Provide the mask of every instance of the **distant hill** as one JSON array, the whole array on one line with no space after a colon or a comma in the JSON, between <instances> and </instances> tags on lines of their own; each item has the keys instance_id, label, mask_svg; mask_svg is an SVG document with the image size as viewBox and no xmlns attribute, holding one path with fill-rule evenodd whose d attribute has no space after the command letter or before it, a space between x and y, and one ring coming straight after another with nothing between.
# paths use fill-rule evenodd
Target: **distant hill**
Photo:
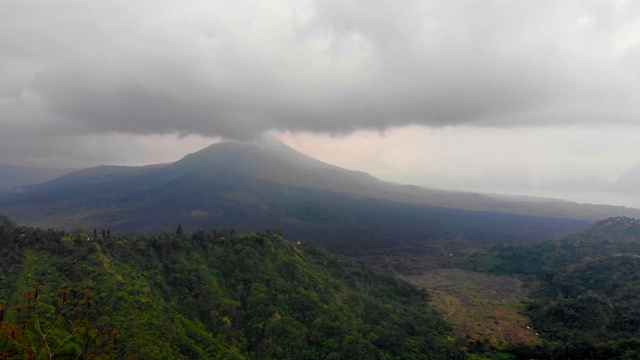
<instances>
[{"instance_id":1,"label":"distant hill","mask_svg":"<svg viewBox=\"0 0 640 360\"><path fill-rule=\"evenodd\" d=\"M62 175L75 171L76 169L43 168L41 167L23 167L4 164L0 164L0 191L4 191L12 189L12 188L35 184L51 180Z\"/></svg>"},{"instance_id":2,"label":"distant hill","mask_svg":"<svg viewBox=\"0 0 640 360\"><path fill-rule=\"evenodd\" d=\"M633 255L640 254L640 220L626 217L612 217L598 222L584 230L556 240L539 241L526 244L519 244L509 245L499 244L485 251L481 251L478 258L468 260L483 270L493 272L515 274L534 279L542 279L546 277L546 272L555 273L559 271L573 268L575 264L586 262L605 257L616 257L622 255Z\"/></svg>"}]
</instances>

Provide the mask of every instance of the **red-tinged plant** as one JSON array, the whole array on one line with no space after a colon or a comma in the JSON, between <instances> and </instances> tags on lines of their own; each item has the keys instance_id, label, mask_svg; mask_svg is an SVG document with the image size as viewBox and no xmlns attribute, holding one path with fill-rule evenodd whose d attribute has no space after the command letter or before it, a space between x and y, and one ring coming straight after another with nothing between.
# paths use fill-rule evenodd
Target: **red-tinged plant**
<instances>
[{"instance_id":1,"label":"red-tinged plant","mask_svg":"<svg viewBox=\"0 0 640 360\"><path fill-rule=\"evenodd\" d=\"M112 331L113 339L113 344L114 346L117 345L117 337L119 333L119 330L115 329Z\"/></svg>"},{"instance_id":2,"label":"red-tinged plant","mask_svg":"<svg viewBox=\"0 0 640 360\"><path fill-rule=\"evenodd\" d=\"M62 303L63 305L66 304L67 300L68 289L64 288L65 289L62 289L63 298L62 299Z\"/></svg>"},{"instance_id":3,"label":"red-tinged plant","mask_svg":"<svg viewBox=\"0 0 640 360\"><path fill-rule=\"evenodd\" d=\"M11 316L5 316L6 305L0 303L0 353L5 357L26 359L81 358L107 359L113 357L117 343L118 330L109 331L104 336L92 326L91 319L95 311L91 293L85 293L86 308L83 309L82 302L69 301L69 289L62 289L62 298L56 311L55 319L48 319L39 309L39 296L41 292L41 284L35 284L35 293L29 293L26 297L27 306L18 305L11 310L20 315L15 322L10 321ZM71 317L66 316L71 313Z\"/></svg>"},{"instance_id":4,"label":"red-tinged plant","mask_svg":"<svg viewBox=\"0 0 640 360\"><path fill-rule=\"evenodd\" d=\"M91 308L95 303L91 300L92 294L90 292L86 292L85 295L86 300L86 304L87 308Z\"/></svg>"},{"instance_id":5,"label":"red-tinged plant","mask_svg":"<svg viewBox=\"0 0 640 360\"><path fill-rule=\"evenodd\" d=\"M33 298L34 300L37 299L40 291L41 285L37 283L35 285L35 290Z\"/></svg>"}]
</instances>

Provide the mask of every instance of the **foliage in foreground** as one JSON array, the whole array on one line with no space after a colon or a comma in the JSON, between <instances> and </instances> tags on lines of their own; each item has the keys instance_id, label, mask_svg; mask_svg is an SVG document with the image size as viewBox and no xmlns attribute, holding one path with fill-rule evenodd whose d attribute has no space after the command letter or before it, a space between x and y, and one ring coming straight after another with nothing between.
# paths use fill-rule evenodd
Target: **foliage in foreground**
<instances>
[{"instance_id":1,"label":"foliage in foreground","mask_svg":"<svg viewBox=\"0 0 640 360\"><path fill-rule=\"evenodd\" d=\"M11 309L13 313L13 319L5 318L7 311L5 303L0 306L0 354L3 358L12 357L31 359L76 358L110 359L118 343L119 330L115 329L110 331L100 330L92 325L95 320L95 304L90 293L86 293L81 301L74 301L70 298L68 289L62 289L59 300L54 306L40 303L42 288L41 284L35 284L33 292L28 293L22 305L17 305Z\"/></svg>"},{"instance_id":2,"label":"foliage in foreground","mask_svg":"<svg viewBox=\"0 0 640 360\"><path fill-rule=\"evenodd\" d=\"M128 357L178 359L216 358L233 359L398 359L465 358L456 345L447 340L449 329L435 313L427 308L427 294L404 282L372 273L357 265L339 260L314 247L290 244L274 233L240 235L228 230L195 233L191 235L143 235L111 236L107 233L94 231L94 236L18 227L3 218L0 222L0 254L4 260L0 264L0 304L6 304L0 352L20 357L20 343L37 348L56 347L65 339L55 355L116 358ZM35 284L40 284L37 303L31 310L30 320L38 311L38 322L52 324L57 336L46 337L33 320L21 328L19 344L10 339L12 327L20 326L22 313L9 310L24 305L25 296L32 294ZM67 288L69 299L84 299L92 304L85 316L61 305L61 290ZM45 358L51 354L37 350L35 356ZM88 306L81 301L74 306Z\"/></svg>"}]
</instances>

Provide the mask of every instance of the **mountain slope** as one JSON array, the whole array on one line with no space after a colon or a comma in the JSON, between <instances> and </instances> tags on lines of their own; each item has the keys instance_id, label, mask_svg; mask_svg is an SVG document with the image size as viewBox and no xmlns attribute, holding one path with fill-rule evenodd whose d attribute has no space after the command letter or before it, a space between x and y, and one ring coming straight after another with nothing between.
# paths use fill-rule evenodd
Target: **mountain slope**
<instances>
[{"instance_id":1,"label":"mountain slope","mask_svg":"<svg viewBox=\"0 0 640 360\"><path fill-rule=\"evenodd\" d=\"M480 194L446 192L388 183L361 172L346 170L319 161L298 152L268 136L255 143L228 141L213 145L171 164L136 167L99 167L80 171L0 197L0 211L18 222L43 227L61 227L108 228L114 231L173 231L179 222L189 231L214 228L233 227L246 231L282 228L290 238L322 242L326 245L357 250L376 244L387 247L414 239L447 241L455 238L479 244L491 243L496 241L515 242L560 236L586 226L590 219L624 213L640 214L640 210L614 207L581 205L557 201L525 201Z\"/></svg>"}]
</instances>

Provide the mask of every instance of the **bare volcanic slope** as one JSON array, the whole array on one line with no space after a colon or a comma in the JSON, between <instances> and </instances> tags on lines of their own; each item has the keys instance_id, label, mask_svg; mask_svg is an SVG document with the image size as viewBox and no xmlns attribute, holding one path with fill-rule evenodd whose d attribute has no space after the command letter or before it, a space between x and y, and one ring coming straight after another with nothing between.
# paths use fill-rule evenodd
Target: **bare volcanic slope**
<instances>
[{"instance_id":1,"label":"bare volcanic slope","mask_svg":"<svg viewBox=\"0 0 640 360\"><path fill-rule=\"evenodd\" d=\"M373 246L390 246L407 241L454 238L477 243L492 243L496 241L517 242L558 236L585 227L592 219L617 215L640 216L640 210L620 207L584 205L554 200L536 201L496 197L488 195L440 191L383 182L365 173L344 169L324 163L296 151L269 136L254 142L228 141L212 145L174 163L139 167L105 166L78 171L41 184L25 187L19 192L8 193L0 197L0 212L20 223L43 227L59 228L77 226L123 232L151 232L174 231L179 223L187 231L231 227L244 231L282 229L289 238L322 242L326 245L357 250Z\"/></svg>"}]
</instances>

